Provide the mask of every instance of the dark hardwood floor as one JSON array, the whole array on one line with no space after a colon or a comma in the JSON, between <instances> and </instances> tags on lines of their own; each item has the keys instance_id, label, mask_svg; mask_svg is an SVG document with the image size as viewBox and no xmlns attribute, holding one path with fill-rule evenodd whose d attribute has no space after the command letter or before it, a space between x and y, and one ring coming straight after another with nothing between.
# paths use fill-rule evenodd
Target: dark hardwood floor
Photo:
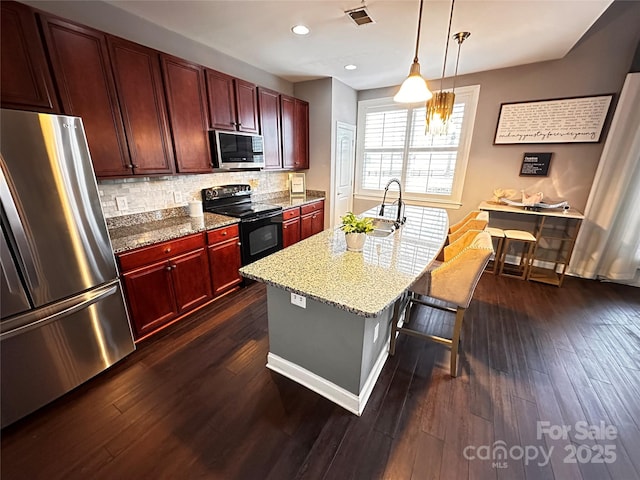
<instances>
[{"instance_id":1,"label":"dark hardwood floor","mask_svg":"<svg viewBox=\"0 0 640 480\"><path fill-rule=\"evenodd\" d=\"M286 479L633 479L640 479L640 289L568 278L560 288L484 274L465 319L460 377L453 379L448 375L448 351L442 346L406 336L400 337L397 354L387 361L363 415L357 417L312 392L265 368L268 345L265 290L259 283L231 295L140 345L136 352L103 374L38 412L1 431L1 479L145 479L149 478ZM446 313L421 307L413 320L435 331L446 331L452 324ZM552 449L548 463L541 457Z\"/></svg>"}]
</instances>

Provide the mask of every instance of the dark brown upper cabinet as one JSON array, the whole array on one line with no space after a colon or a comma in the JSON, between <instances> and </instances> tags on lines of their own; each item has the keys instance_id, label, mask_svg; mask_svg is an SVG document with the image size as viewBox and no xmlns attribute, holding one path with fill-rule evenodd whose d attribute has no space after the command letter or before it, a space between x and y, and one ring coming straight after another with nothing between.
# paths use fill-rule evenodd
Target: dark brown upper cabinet
<instances>
[{"instance_id":1,"label":"dark brown upper cabinet","mask_svg":"<svg viewBox=\"0 0 640 480\"><path fill-rule=\"evenodd\" d=\"M176 163L178 172L183 173L210 173L213 167L211 159L208 135L208 127L206 107L203 67L169 55L160 54L171 129L173 138Z\"/></svg>"},{"instance_id":2,"label":"dark brown upper cabinet","mask_svg":"<svg viewBox=\"0 0 640 480\"><path fill-rule=\"evenodd\" d=\"M173 149L169 128L158 52L138 44L114 37L108 35L107 40L111 56L111 62L130 153L133 174L141 175L160 174L170 174L175 171Z\"/></svg>"},{"instance_id":3,"label":"dark brown upper cabinet","mask_svg":"<svg viewBox=\"0 0 640 480\"><path fill-rule=\"evenodd\" d=\"M25 5L11 1L2 1L0 15L0 103L3 108L7 108L42 112L47 113L60 113L59 105L39 34L35 14L30 8Z\"/></svg>"},{"instance_id":4,"label":"dark brown upper cabinet","mask_svg":"<svg viewBox=\"0 0 640 480\"><path fill-rule=\"evenodd\" d=\"M294 121L295 141L295 150L294 169L309 169L309 106L308 102L299 99L295 99Z\"/></svg>"},{"instance_id":5,"label":"dark brown upper cabinet","mask_svg":"<svg viewBox=\"0 0 640 480\"><path fill-rule=\"evenodd\" d=\"M264 139L264 145L265 169L278 169L282 168L281 142L280 127L280 116L279 93L277 92L259 87L258 90L258 99L260 126L260 130Z\"/></svg>"},{"instance_id":6,"label":"dark brown upper cabinet","mask_svg":"<svg viewBox=\"0 0 640 480\"><path fill-rule=\"evenodd\" d=\"M82 117L96 177L106 177L131 175L133 166L130 159L126 143L125 134L110 64L105 34L61 19L40 14L40 18L44 34L46 47L52 66L55 80L60 96L63 113Z\"/></svg>"},{"instance_id":7,"label":"dark brown upper cabinet","mask_svg":"<svg viewBox=\"0 0 640 480\"><path fill-rule=\"evenodd\" d=\"M209 105L209 124L211 128L216 129L239 131L250 133L259 133L257 85L244 81L214 70L206 69L207 86Z\"/></svg>"},{"instance_id":8,"label":"dark brown upper cabinet","mask_svg":"<svg viewBox=\"0 0 640 480\"><path fill-rule=\"evenodd\" d=\"M309 107L307 102L291 97L284 95L280 95L281 119L282 151L282 167L285 169L309 169L308 143Z\"/></svg>"}]
</instances>

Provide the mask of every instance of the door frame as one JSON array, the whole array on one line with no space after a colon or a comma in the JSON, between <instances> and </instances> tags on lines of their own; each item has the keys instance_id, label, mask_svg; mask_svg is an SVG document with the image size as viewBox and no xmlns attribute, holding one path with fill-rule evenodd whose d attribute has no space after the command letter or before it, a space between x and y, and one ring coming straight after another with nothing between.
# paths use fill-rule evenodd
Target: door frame
<instances>
[{"instance_id":1,"label":"door frame","mask_svg":"<svg viewBox=\"0 0 640 480\"><path fill-rule=\"evenodd\" d=\"M356 134L356 125L340 121L336 121L335 125L334 162L334 166L332 182L333 186L330 224L337 226L338 220L337 216L338 200L338 183L340 150L339 149L340 145L338 141L338 132L340 128L350 131L352 134L352 178L351 193L349 201L350 209L353 207L353 197L355 181Z\"/></svg>"}]
</instances>

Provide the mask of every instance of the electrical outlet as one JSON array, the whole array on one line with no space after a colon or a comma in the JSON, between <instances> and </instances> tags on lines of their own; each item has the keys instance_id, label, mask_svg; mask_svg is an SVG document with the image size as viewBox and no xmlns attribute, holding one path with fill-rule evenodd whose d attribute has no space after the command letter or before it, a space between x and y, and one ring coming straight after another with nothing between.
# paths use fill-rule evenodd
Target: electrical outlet
<instances>
[{"instance_id":1,"label":"electrical outlet","mask_svg":"<svg viewBox=\"0 0 640 480\"><path fill-rule=\"evenodd\" d=\"M175 191L173 192L174 202L177 204L183 203L183 197L182 192L178 191Z\"/></svg>"},{"instance_id":2,"label":"electrical outlet","mask_svg":"<svg viewBox=\"0 0 640 480\"><path fill-rule=\"evenodd\" d=\"M118 196L115 198L116 202L116 207L118 211L124 211L128 210L128 202L126 197L122 196Z\"/></svg>"},{"instance_id":3,"label":"electrical outlet","mask_svg":"<svg viewBox=\"0 0 640 480\"><path fill-rule=\"evenodd\" d=\"M291 293L291 303L302 308L306 308L306 297L304 296L293 293Z\"/></svg>"},{"instance_id":4,"label":"electrical outlet","mask_svg":"<svg viewBox=\"0 0 640 480\"><path fill-rule=\"evenodd\" d=\"M379 334L379 322L377 322L374 328L373 342L375 343L377 341Z\"/></svg>"}]
</instances>

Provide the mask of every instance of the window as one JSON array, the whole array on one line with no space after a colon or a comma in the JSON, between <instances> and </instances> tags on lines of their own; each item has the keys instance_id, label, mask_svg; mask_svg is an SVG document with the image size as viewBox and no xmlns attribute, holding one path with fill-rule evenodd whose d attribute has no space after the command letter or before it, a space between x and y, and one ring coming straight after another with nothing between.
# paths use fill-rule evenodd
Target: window
<instances>
[{"instance_id":1,"label":"window","mask_svg":"<svg viewBox=\"0 0 640 480\"><path fill-rule=\"evenodd\" d=\"M359 101L358 118L356 174L356 195L362 197L380 197L388 181L392 178L399 178L403 186L403 194L407 199L419 202L460 203L480 86L456 88L456 98L450 126L447 136L425 135L425 105L415 107L394 103L391 98Z\"/></svg>"}]
</instances>

